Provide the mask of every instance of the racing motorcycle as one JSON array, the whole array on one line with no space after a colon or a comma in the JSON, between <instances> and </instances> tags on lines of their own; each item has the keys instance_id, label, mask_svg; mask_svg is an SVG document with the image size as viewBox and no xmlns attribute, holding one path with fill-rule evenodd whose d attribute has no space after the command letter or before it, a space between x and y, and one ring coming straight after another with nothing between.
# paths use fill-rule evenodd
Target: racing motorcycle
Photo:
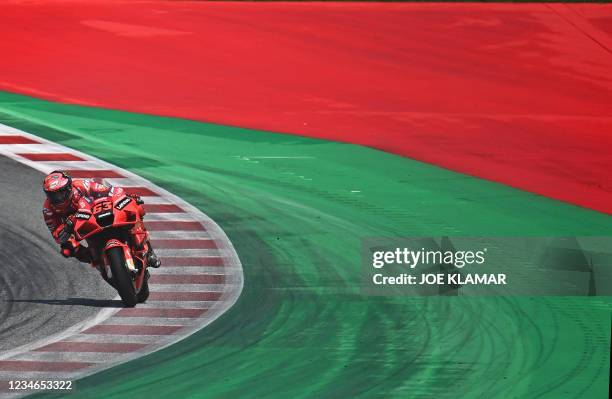
<instances>
[{"instance_id":1,"label":"racing motorcycle","mask_svg":"<svg viewBox=\"0 0 612 399\"><path fill-rule=\"evenodd\" d=\"M118 291L123 303L127 307L133 307L138 303L146 302L149 294L147 263L148 241L138 209L138 204L135 199L123 193L105 197L98 198L86 209L81 208L72 216L71 223L73 227L73 234L71 242L75 249L85 240L94 260L91 264L98 269L104 279Z\"/></svg>"}]
</instances>

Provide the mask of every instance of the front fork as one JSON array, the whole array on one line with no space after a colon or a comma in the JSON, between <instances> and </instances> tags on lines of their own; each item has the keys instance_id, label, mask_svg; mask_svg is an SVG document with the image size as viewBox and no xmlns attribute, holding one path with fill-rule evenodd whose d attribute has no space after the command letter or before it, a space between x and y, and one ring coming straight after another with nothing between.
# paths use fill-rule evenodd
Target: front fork
<instances>
[{"instance_id":1,"label":"front fork","mask_svg":"<svg viewBox=\"0 0 612 399\"><path fill-rule=\"evenodd\" d=\"M104 279L112 285L111 281L112 275L109 262L106 253L110 248L121 247L123 251L125 260L125 264L132 277L136 290L139 291L142 286L145 277L146 265L146 260L143 256L139 256L142 251L138 251L136 257L141 267L137 268L135 264L135 260L132 254L132 251L128 245L116 239L111 239L105 244L103 251L103 265L101 265L99 269ZM146 256L146 251L149 247L145 244L144 253Z\"/></svg>"}]
</instances>

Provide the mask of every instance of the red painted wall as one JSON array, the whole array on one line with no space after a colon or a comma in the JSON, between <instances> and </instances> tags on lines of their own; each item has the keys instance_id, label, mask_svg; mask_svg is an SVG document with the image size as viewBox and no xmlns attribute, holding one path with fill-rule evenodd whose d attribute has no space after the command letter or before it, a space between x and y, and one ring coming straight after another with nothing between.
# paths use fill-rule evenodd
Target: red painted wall
<instances>
[{"instance_id":1,"label":"red painted wall","mask_svg":"<svg viewBox=\"0 0 612 399\"><path fill-rule=\"evenodd\" d=\"M181 117L364 144L612 214L612 6L608 5L311 3L101 2L29 2L0 3L0 55L0 89L61 101Z\"/></svg>"}]
</instances>

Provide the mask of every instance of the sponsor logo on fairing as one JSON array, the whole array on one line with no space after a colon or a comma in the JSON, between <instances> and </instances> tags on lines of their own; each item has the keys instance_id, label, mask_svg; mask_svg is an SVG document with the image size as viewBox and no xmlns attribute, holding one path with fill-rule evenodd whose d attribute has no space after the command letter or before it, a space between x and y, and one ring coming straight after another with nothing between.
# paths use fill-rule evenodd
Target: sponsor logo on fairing
<instances>
[{"instance_id":1,"label":"sponsor logo on fairing","mask_svg":"<svg viewBox=\"0 0 612 399\"><path fill-rule=\"evenodd\" d=\"M91 213L82 211L80 211L76 213L75 216L77 219L86 220L87 220L91 217Z\"/></svg>"},{"instance_id":2,"label":"sponsor logo on fairing","mask_svg":"<svg viewBox=\"0 0 612 399\"><path fill-rule=\"evenodd\" d=\"M128 197L124 197L124 198L118 201L115 207L117 208L115 209L121 210L129 204L132 200L132 199Z\"/></svg>"}]
</instances>

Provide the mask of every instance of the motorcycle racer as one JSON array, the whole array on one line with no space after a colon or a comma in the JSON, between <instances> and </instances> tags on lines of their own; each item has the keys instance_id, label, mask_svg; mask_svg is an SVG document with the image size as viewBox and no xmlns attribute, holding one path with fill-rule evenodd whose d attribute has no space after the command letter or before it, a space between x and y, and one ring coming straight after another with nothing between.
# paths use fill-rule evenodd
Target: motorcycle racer
<instances>
[{"instance_id":1,"label":"motorcycle racer","mask_svg":"<svg viewBox=\"0 0 612 399\"><path fill-rule=\"evenodd\" d=\"M85 263L91 263L95 266L99 264L100 255L86 247L80 245L73 238L74 215L79 208L87 208L98 198L104 197L115 194L120 194L124 191L122 188L116 187L90 179L72 179L65 171L53 171L44 178L43 189L47 197L43 205L43 214L44 220L54 239L61 247L60 252L65 257L74 257ZM144 248L148 248L146 254L147 266L156 268L161 266L161 262L155 254L148 238L148 232L142 223L130 231L132 240ZM137 203L141 219L145 214L142 199L136 195L130 195Z\"/></svg>"}]
</instances>

